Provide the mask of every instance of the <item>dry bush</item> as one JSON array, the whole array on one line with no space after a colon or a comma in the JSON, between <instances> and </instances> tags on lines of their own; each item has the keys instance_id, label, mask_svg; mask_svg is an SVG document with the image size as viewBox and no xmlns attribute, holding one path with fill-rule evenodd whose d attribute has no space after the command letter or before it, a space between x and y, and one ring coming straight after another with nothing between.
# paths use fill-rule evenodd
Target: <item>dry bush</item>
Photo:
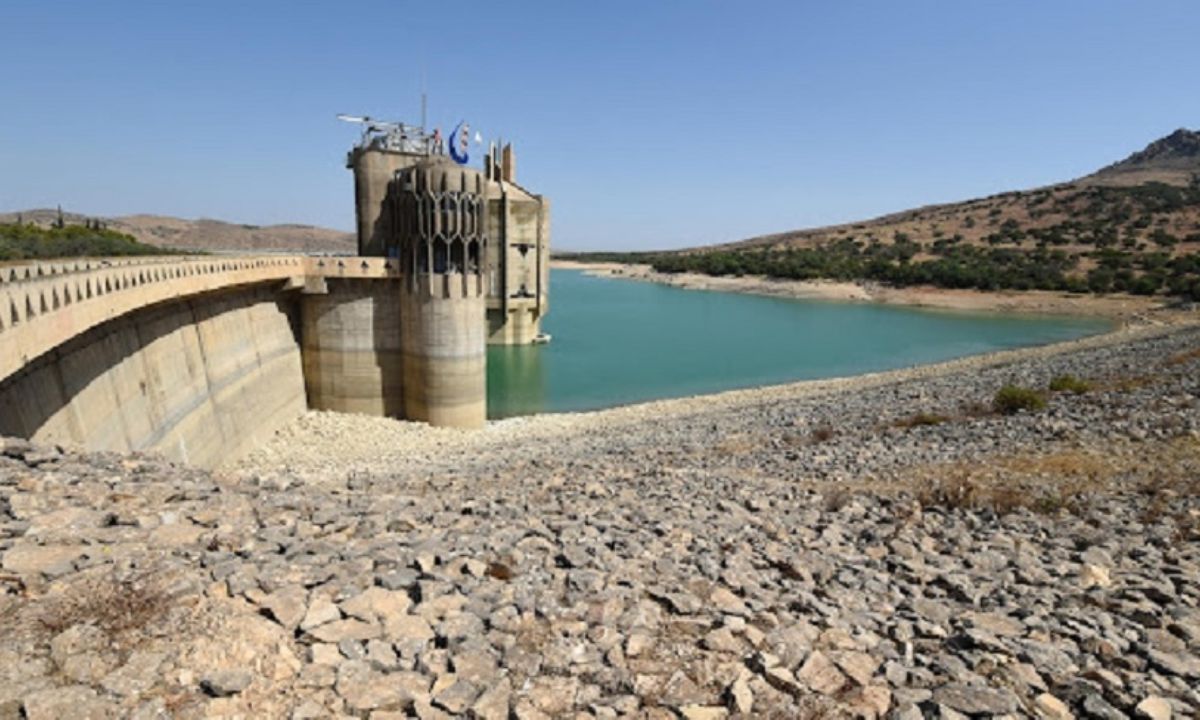
<instances>
[{"instance_id":1,"label":"dry bush","mask_svg":"<svg viewBox=\"0 0 1200 720\"><path fill-rule=\"evenodd\" d=\"M1200 496L1200 442L1192 438L1178 438L1164 444L1155 454L1155 463L1147 463L1144 475L1137 489L1146 497L1146 503L1139 514L1139 520L1146 525L1166 520L1171 521L1175 525L1174 536L1177 541L1200 541L1200 504L1196 504Z\"/></svg>"},{"instance_id":2,"label":"dry bush","mask_svg":"<svg viewBox=\"0 0 1200 720\"><path fill-rule=\"evenodd\" d=\"M1081 509L1088 496L1106 489L1115 469L1112 464L1101 458L1076 450L1038 455L997 457L986 463L957 463L926 468L920 473L914 489L914 497L922 507L938 507L952 509L989 509L1001 516L1023 509L1050 515L1062 511L1076 512Z\"/></svg>"},{"instance_id":3,"label":"dry bush","mask_svg":"<svg viewBox=\"0 0 1200 720\"><path fill-rule=\"evenodd\" d=\"M959 404L956 411L945 414L937 412L919 412L895 421L890 426L905 428L941 424L948 422L963 421L994 416L997 412L992 403L976 400L972 401L965 401Z\"/></svg>"},{"instance_id":4,"label":"dry bush","mask_svg":"<svg viewBox=\"0 0 1200 720\"><path fill-rule=\"evenodd\" d=\"M802 435L798 433L785 433L780 438L780 442L784 447L793 448L798 448L808 444L806 435Z\"/></svg>"},{"instance_id":5,"label":"dry bush","mask_svg":"<svg viewBox=\"0 0 1200 720\"><path fill-rule=\"evenodd\" d=\"M1040 487L1024 483L1005 483L974 476L966 470L940 478L926 478L919 482L914 491L914 497L923 508L933 508L975 510L990 510L998 515L1006 515L1022 509L1043 514L1053 514L1063 511L1074 512L1079 510L1086 485L1055 483Z\"/></svg>"},{"instance_id":6,"label":"dry bush","mask_svg":"<svg viewBox=\"0 0 1200 720\"><path fill-rule=\"evenodd\" d=\"M818 444L826 442L834 438L836 433L833 427L828 425L824 425L814 429L810 434L809 439L812 444Z\"/></svg>"},{"instance_id":7,"label":"dry bush","mask_svg":"<svg viewBox=\"0 0 1200 720\"><path fill-rule=\"evenodd\" d=\"M1136 376L1114 376L1095 381L1091 384L1092 390L1103 392L1130 392L1160 381L1163 378L1147 375L1140 375Z\"/></svg>"},{"instance_id":8,"label":"dry bush","mask_svg":"<svg viewBox=\"0 0 1200 720\"><path fill-rule=\"evenodd\" d=\"M752 452L758 448L758 444L748 435L740 434L726 437L712 447L716 453L723 455L743 455Z\"/></svg>"},{"instance_id":9,"label":"dry bush","mask_svg":"<svg viewBox=\"0 0 1200 720\"><path fill-rule=\"evenodd\" d=\"M835 429L830 425L824 424L816 427L807 433L790 433L783 435L780 439L784 446L794 448L799 448L824 443L834 438L837 434Z\"/></svg>"},{"instance_id":10,"label":"dry bush","mask_svg":"<svg viewBox=\"0 0 1200 720\"><path fill-rule=\"evenodd\" d=\"M1028 496L1011 486L988 482L972 475L971 471L965 468L957 468L941 477L928 477L921 480L914 491L915 498L921 507L969 510L990 509L1000 515L1007 514L1027 506Z\"/></svg>"},{"instance_id":11,"label":"dry bush","mask_svg":"<svg viewBox=\"0 0 1200 720\"><path fill-rule=\"evenodd\" d=\"M701 638L708 628L685 619L672 618L669 614L654 633L653 642L635 661L668 669L659 676L661 682L645 687L643 692L639 692L642 703L647 707L671 707L664 701L663 694L672 674L681 672L700 688L701 693L715 699L723 695L728 684L728 679L721 663L714 660L709 653L701 648Z\"/></svg>"},{"instance_id":12,"label":"dry bush","mask_svg":"<svg viewBox=\"0 0 1200 720\"><path fill-rule=\"evenodd\" d=\"M998 468L1016 474L1030 476L1050 476L1054 477L1086 480L1094 484L1111 476L1115 468L1111 459L1082 451L1072 449L1041 455L1011 456L1000 459L997 464Z\"/></svg>"},{"instance_id":13,"label":"dry bush","mask_svg":"<svg viewBox=\"0 0 1200 720\"><path fill-rule=\"evenodd\" d=\"M1164 361L1164 365L1171 367L1186 364L1194 361L1200 358L1200 348L1178 353L1170 356Z\"/></svg>"},{"instance_id":14,"label":"dry bush","mask_svg":"<svg viewBox=\"0 0 1200 720\"><path fill-rule=\"evenodd\" d=\"M921 506L966 509L990 509L1001 515L1021 509L1042 513L1083 512L1090 500L1099 494L1126 491L1140 493L1148 499L1141 513L1145 522L1166 518L1175 523L1179 536L1186 537L1200 536L1200 515L1194 501L1200 497L1200 442L1191 437L1162 442L1138 444L1134 453L1126 454L1105 451L1061 450L1036 454L999 456L984 462L935 465L916 469L914 496Z\"/></svg>"},{"instance_id":15,"label":"dry bush","mask_svg":"<svg viewBox=\"0 0 1200 720\"><path fill-rule=\"evenodd\" d=\"M975 418L988 416L993 413L992 408L986 403L979 401L971 401L962 404L960 414L964 418Z\"/></svg>"},{"instance_id":16,"label":"dry bush","mask_svg":"<svg viewBox=\"0 0 1200 720\"><path fill-rule=\"evenodd\" d=\"M53 636L75 625L91 624L115 639L151 627L162 620L173 606L173 600L161 575L151 570L144 570L131 575L117 576L111 572L84 578L52 594L36 598L31 597L11 607L0 620L0 635L21 633L39 637Z\"/></svg>"},{"instance_id":17,"label":"dry bush","mask_svg":"<svg viewBox=\"0 0 1200 720\"><path fill-rule=\"evenodd\" d=\"M548 622L542 619L534 618L526 618L521 620L515 636L515 645L530 653L542 653L555 637Z\"/></svg>"},{"instance_id":18,"label":"dry bush","mask_svg":"<svg viewBox=\"0 0 1200 720\"><path fill-rule=\"evenodd\" d=\"M1055 377L1049 382L1048 389L1053 392L1067 392L1078 395L1086 393L1091 390L1091 383L1087 381L1070 374L1063 374Z\"/></svg>"},{"instance_id":19,"label":"dry bush","mask_svg":"<svg viewBox=\"0 0 1200 720\"><path fill-rule=\"evenodd\" d=\"M926 426L933 426L949 422L952 418L946 415L935 413L919 412L893 421L892 426L900 428L910 428Z\"/></svg>"},{"instance_id":20,"label":"dry bush","mask_svg":"<svg viewBox=\"0 0 1200 720\"><path fill-rule=\"evenodd\" d=\"M146 573L123 579L107 578L92 582L85 591L74 593L69 597L53 599L47 602L37 618L37 622L53 635L77 624L92 624L113 637L149 626L164 616L171 606L171 597L154 576Z\"/></svg>"}]
</instances>

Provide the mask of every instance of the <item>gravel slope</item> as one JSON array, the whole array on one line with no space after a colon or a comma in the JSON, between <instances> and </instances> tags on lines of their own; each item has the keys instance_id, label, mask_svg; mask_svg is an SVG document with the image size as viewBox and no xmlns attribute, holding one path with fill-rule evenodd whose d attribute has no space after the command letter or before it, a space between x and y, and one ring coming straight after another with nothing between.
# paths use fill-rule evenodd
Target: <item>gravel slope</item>
<instances>
[{"instance_id":1,"label":"gravel slope","mask_svg":"<svg viewBox=\"0 0 1200 720\"><path fill-rule=\"evenodd\" d=\"M77 455L5 440L0 466L0 717L133 716L600 718L841 717L1192 717L1200 711L1200 378L1200 328L1135 329L1083 341L859 378L798 384L581 414L502 421L475 435L369 418L310 413L235 467L213 474L141 457ZM1054 393L1043 411L997 416L980 408L1008 381L1039 388L1064 372L1091 380L1095 389L1082 395ZM920 412L947 417L938 424L913 424Z\"/></svg>"}]
</instances>

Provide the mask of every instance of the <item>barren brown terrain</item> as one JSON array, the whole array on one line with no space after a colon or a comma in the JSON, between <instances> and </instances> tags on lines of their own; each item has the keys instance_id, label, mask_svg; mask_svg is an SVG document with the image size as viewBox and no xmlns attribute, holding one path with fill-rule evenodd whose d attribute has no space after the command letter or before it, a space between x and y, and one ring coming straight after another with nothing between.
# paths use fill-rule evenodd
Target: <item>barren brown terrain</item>
<instances>
[{"instance_id":1,"label":"barren brown terrain","mask_svg":"<svg viewBox=\"0 0 1200 720\"><path fill-rule=\"evenodd\" d=\"M237 224L211 219L191 220L167 216L139 214L109 218L97 218L109 229L128 234L141 242L169 249L210 252L289 252L351 254L357 252L353 233L307 225L285 224L264 226ZM20 221L48 227L58 219L57 209L33 209L0 214L0 224ZM97 219L75 213L63 212L63 220L70 225Z\"/></svg>"},{"instance_id":2,"label":"barren brown terrain","mask_svg":"<svg viewBox=\"0 0 1200 720\"><path fill-rule=\"evenodd\" d=\"M903 237L923 245L966 245L1034 248L1044 243L1069 253L1086 253L1103 244L1128 250L1165 250L1175 256L1195 252L1200 246L1200 206L1148 200L1140 195L1130 196L1129 189L1152 183L1182 188L1189 186L1200 171L1200 133L1181 129L1120 161L1077 180L1028 190L1007 192L962 202L932 205L890 214L866 221L760 236L710 248L696 248L690 252L724 249L778 249L812 247L847 239L890 244ZM1111 229L1119 230L1110 244L1098 235ZM1162 232L1179 240L1171 246L1155 240L1165 237ZM1080 269L1086 270L1093 266L1085 257ZM916 256L917 260L934 256L927 252Z\"/></svg>"}]
</instances>

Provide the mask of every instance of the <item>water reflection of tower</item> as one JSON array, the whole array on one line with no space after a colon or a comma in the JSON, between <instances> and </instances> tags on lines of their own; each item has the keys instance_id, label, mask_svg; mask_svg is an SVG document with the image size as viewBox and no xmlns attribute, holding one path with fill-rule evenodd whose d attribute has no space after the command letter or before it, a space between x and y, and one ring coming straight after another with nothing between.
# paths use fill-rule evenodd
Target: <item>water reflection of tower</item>
<instances>
[{"instance_id":1,"label":"water reflection of tower","mask_svg":"<svg viewBox=\"0 0 1200 720\"><path fill-rule=\"evenodd\" d=\"M490 417L497 418L536 414L549 410L546 404L547 384L545 358L546 346L491 346L488 353L488 409Z\"/></svg>"}]
</instances>

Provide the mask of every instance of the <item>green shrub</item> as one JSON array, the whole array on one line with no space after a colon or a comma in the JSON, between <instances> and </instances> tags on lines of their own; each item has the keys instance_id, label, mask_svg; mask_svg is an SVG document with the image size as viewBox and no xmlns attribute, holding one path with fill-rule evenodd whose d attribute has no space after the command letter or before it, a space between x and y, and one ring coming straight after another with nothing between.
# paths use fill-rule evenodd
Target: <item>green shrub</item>
<instances>
[{"instance_id":1,"label":"green shrub","mask_svg":"<svg viewBox=\"0 0 1200 720\"><path fill-rule=\"evenodd\" d=\"M89 257L178 254L173 251L142 243L128 235L107 229L92 227L90 223L83 225L57 225L47 228L26 224L0 224L0 260L21 260L72 257Z\"/></svg>"},{"instance_id":2,"label":"green shrub","mask_svg":"<svg viewBox=\"0 0 1200 720\"><path fill-rule=\"evenodd\" d=\"M993 411L1004 414L1014 414L1022 410L1031 411L1039 410L1045 407L1046 402L1042 394L1035 390L1013 385L1006 385L997 392L993 399Z\"/></svg>"},{"instance_id":3,"label":"green shrub","mask_svg":"<svg viewBox=\"0 0 1200 720\"><path fill-rule=\"evenodd\" d=\"M1075 394L1082 394L1088 392L1091 388L1090 383L1075 376L1067 374L1057 376L1051 380L1048 387L1051 392L1069 392Z\"/></svg>"}]
</instances>

